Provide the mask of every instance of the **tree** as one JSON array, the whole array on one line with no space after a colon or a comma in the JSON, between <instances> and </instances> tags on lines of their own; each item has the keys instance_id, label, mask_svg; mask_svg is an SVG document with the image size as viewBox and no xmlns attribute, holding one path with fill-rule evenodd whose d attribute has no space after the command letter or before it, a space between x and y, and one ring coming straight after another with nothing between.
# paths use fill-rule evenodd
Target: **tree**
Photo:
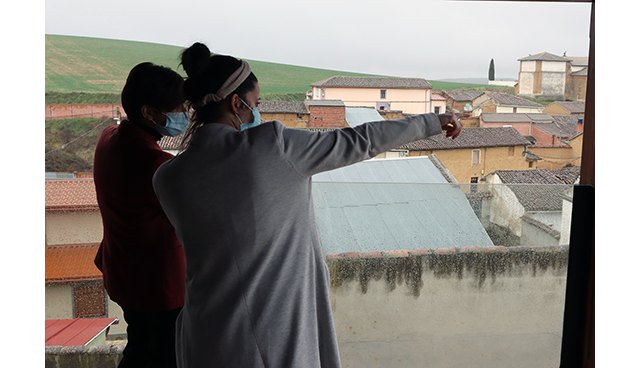
<instances>
[{"instance_id":1,"label":"tree","mask_svg":"<svg viewBox=\"0 0 640 368\"><path fill-rule=\"evenodd\" d=\"M488 77L489 81L494 81L495 79L495 74L494 59L491 59L489 67Z\"/></svg>"}]
</instances>

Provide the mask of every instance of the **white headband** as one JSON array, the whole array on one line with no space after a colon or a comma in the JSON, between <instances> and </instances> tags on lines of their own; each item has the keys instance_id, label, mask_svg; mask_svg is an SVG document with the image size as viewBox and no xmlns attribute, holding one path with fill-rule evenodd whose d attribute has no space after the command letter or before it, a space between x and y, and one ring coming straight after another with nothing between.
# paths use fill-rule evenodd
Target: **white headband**
<instances>
[{"instance_id":1,"label":"white headband","mask_svg":"<svg viewBox=\"0 0 640 368\"><path fill-rule=\"evenodd\" d=\"M241 64L239 68L235 71L229 77L215 93L210 93L204 96L202 100L202 106L212 101L217 102L224 100L227 96L237 89L246 79L250 75L251 71L249 64L244 60L240 60Z\"/></svg>"}]
</instances>

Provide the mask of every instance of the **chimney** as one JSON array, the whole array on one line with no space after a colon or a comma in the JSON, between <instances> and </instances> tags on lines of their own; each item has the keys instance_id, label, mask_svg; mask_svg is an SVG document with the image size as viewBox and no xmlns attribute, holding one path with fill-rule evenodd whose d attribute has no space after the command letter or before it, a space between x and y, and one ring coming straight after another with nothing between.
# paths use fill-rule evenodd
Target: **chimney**
<instances>
[{"instance_id":1,"label":"chimney","mask_svg":"<svg viewBox=\"0 0 640 368\"><path fill-rule=\"evenodd\" d=\"M345 104L340 100L305 100L305 104L310 114L309 117L308 127L333 127L338 128L347 126L345 114Z\"/></svg>"},{"instance_id":2,"label":"chimney","mask_svg":"<svg viewBox=\"0 0 640 368\"><path fill-rule=\"evenodd\" d=\"M584 119L583 117L579 117L577 121L576 130L577 133L582 133L584 128Z\"/></svg>"}]
</instances>

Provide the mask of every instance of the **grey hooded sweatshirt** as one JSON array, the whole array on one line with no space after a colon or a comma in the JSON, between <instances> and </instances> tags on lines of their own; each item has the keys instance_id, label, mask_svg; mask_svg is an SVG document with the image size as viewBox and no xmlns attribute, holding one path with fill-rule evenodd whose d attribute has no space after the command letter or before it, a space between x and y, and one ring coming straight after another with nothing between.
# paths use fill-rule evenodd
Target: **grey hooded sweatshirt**
<instances>
[{"instance_id":1,"label":"grey hooded sweatshirt","mask_svg":"<svg viewBox=\"0 0 640 368\"><path fill-rule=\"evenodd\" d=\"M209 367L329 368L340 367L340 357L333 323L329 291L329 276L315 223L311 193L312 175L356 163L402 145L443 132L435 114L423 114L400 120L372 122L355 127L320 133L286 128L280 121L269 122L241 132L227 125L212 123L202 126L195 132L187 149L158 168L153 179L154 189L185 250L187 271L185 304L177 320L176 341L178 368L200 368Z\"/></svg>"}]
</instances>

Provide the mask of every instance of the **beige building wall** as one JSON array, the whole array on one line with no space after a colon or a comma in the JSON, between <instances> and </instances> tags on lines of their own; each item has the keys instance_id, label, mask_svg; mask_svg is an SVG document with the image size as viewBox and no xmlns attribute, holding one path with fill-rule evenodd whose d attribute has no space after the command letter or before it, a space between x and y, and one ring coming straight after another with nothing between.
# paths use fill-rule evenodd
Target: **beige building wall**
<instances>
[{"instance_id":1,"label":"beige building wall","mask_svg":"<svg viewBox=\"0 0 640 368\"><path fill-rule=\"evenodd\" d=\"M571 114L566 108L559 104L554 102L548 105L544 108L543 112L550 115L571 115Z\"/></svg>"},{"instance_id":2,"label":"beige building wall","mask_svg":"<svg viewBox=\"0 0 640 368\"><path fill-rule=\"evenodd\" d=\"M46 245L72 244L91 243L98 243L102 240L103 230L101 217L99 211L50 211L45 214L45 227Z\"/></svg>"},{"instance_id":3,"label":"beige building wall","mask_svg":"<svg viewBox=\"0 0 640 368\"><path fill-rule=\"evenodd\" d=\"M500 147L478 148L480 161L477 165L472 164L473 149L433 150L427 151L410 151L408 156L422 156L435 154L442 163L450 172L460 184L465 184L470 183L472 177L476 177L480 180L486 175L497 170L523 170L529 168L528 163L523 156L524 146L519 146L515 147Z\"/></svg>"},{"instance_id":4,"label":"beige building wall","mask_svg":"<svg viewBox=\"0 0 640 368\"><path fill-rule=\"evenodd\" d=\"M536 61L520 61L520 69L518 87L518 94L529 95L534 95L533 90L536 68Z\"/></svg>"},{"instance_id":5,"label":"beige building wall","mask_svg":"<svg viewBox=\"0 0 640 368\"><path fill-rule=\"evenodd\" d=\"M484 251L439 250L423 258L419 256L411 258L391 257L388 268L376 267L376 260L341 267L354 275L347 280L341 280L339 272L332 272L332 307L343 367L394 368L417 367L443 368L448 367L534 368L558 366L561 348L566 274L567 247L554 246L555 250L544 247L533 251L524 247L492 247ZM548 263L544 267L532 259L545 259ZM339 267L330 261L330 267L335 270ZM489 255L504 263L489 260ZM508 254L514 254L513 258L502 257ZM379 274L387 277L370 277ZM514 255L521 251L523 256Z\"/></svg>"},{"instance_id":6,"label":"beige building wall","mask_svg":"<svg viewBox=\"0 0 640 368\"><path fill-rule=\"evenodd\" d=\"M309 118L309 114L285 113L278 113L262 112L261 115L263 121L272 121L276 120L282 122L286 126L292 128L304 128L308 127Z\"/></svg>"},{"instance_id":7,"label":"beige building wall","mask_svg":"<svg viewBox=\"0 0 640 368\"><path fill-rule=\"evenodd\" d=\"M70 284L47 284L45 287L45 319L68 319L73 318L73 290Z\"/></svg>"},{"instance_id":8,"label":"beige building wall","mask_svg":"<svg viewBox=\"0 0 640 368\"><path fill-rule=\"evenodd\" d=\"M433 101L432 99L431 103L432 107L430 112L435 112L437 106L438 107L440 108L439 113L445 113L446 111L446 101L439 101L441 100Z\"/></svg>"},{"instance_id":9,"label":"beige building wall","mask_svg":"<svg viewBox=\"0 0 640 368\"><path fill-rule=\"evenodd\" d=\"M538 168L543 168L551 170L556 170L564 167L568 165L579 166L581 165L583 135L579 135L570 141L568 147L539 147L531 146L528 150L542 158L536 162L535 167Z\"/></svg>"},{"instance_id":10,"label":"beige building wall","mask_svg":"<svg viewBox=\"0 0 640 368\"><path fill-rule=\"evenodd\" d=\"M515 113L542 113L543 108L542 107L538 108L532 107L516 107L515 109L516 109ZM496 106L495 111L497 113L514 113L514 109L514 107L510 106ZM489 111L484 111L485 113Z\"/></svg>"},{"instance_id":11,"label":"beige building wall","mask_svg":"<svg viewBox=\"0 0 640 368\"><path fill-rule=\"evenodd\" d=\"M324 95L321 99L332 100L342 100L346 106L351 107L361 106L372 107L376 108L376 103L380 102L389 103L389 110L400 110L405 113L416 114L431 112L431 89L399 89L377 88L322 88ZM382 89L386 90L386 97L382 99L380 93ZM314 97L319 93L314 92Z\"/></svg>"}]
</instances>

